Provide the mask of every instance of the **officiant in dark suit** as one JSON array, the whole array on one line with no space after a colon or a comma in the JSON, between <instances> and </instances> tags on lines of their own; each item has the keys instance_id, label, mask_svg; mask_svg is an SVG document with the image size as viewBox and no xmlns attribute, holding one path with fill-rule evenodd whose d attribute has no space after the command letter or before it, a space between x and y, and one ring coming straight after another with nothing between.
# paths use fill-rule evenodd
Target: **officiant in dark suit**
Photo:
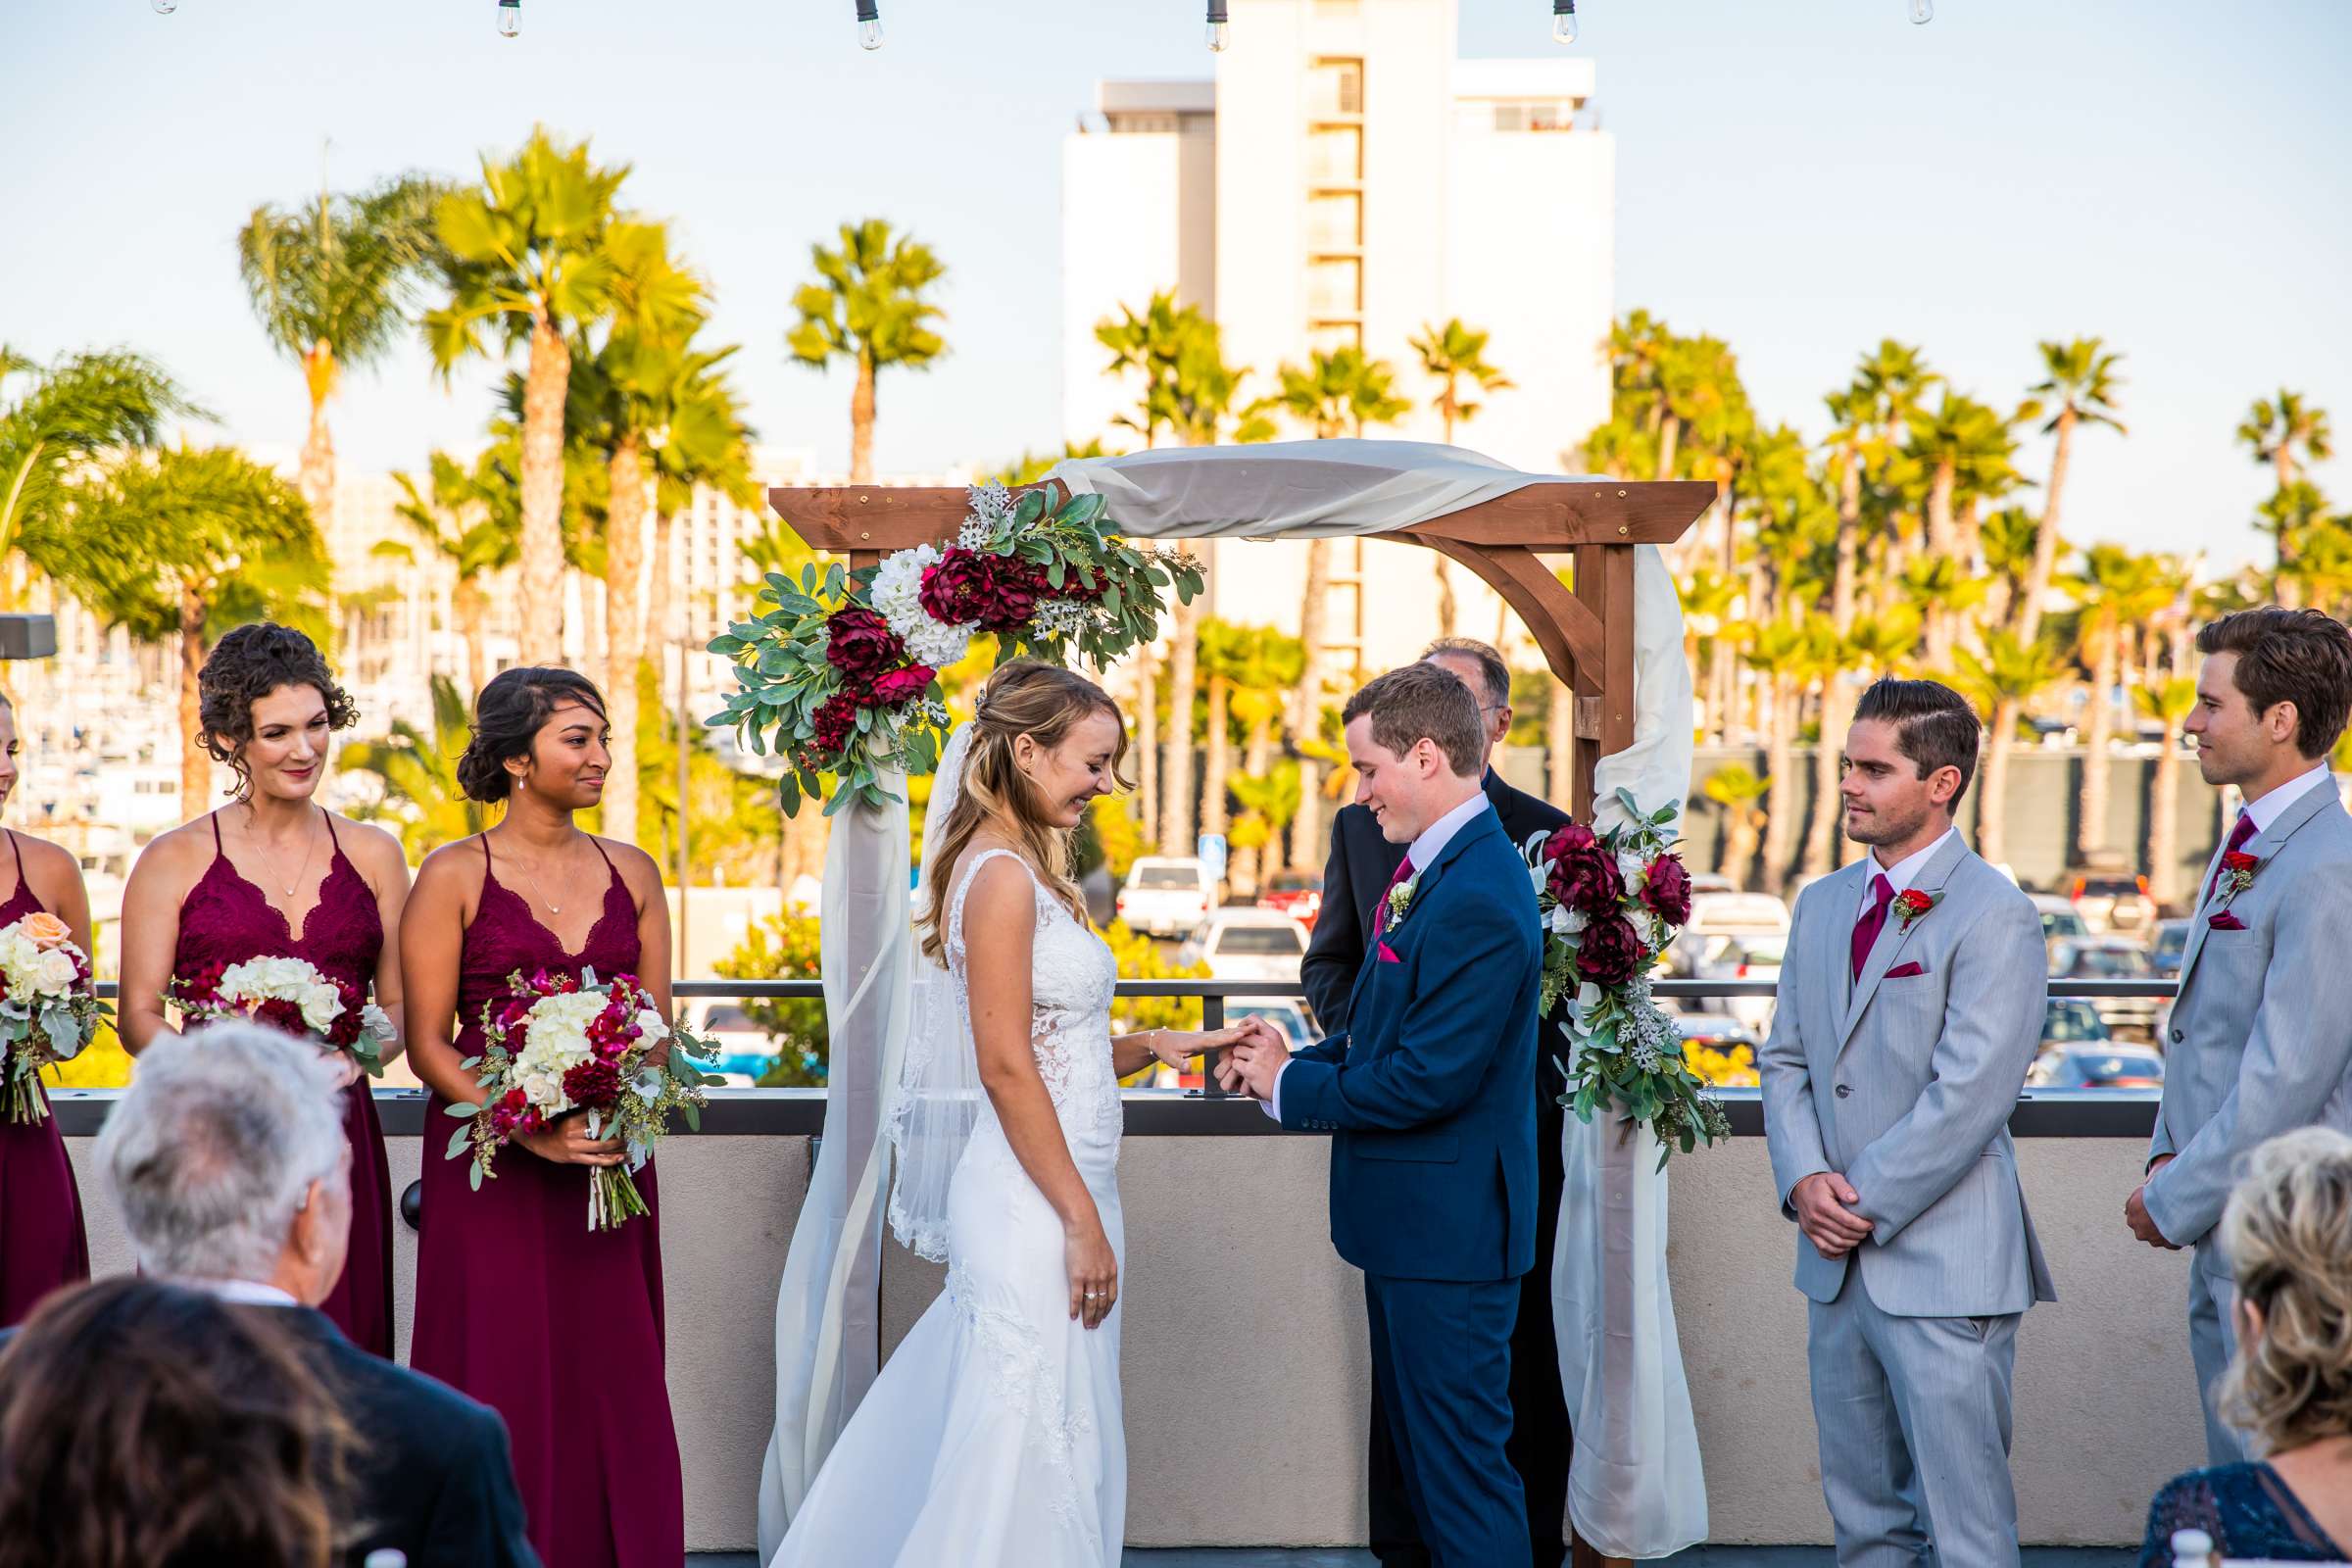
<instances>
[{"instance_id":1,"label":"officiant in dark suit","mask_svg":"<svg viewBox=\"0 0 2352 1568\"><path fill-rule=\"evenodd\" d=\"M1539 1174L1537 1266L1523 1277L1519 1315L1511 1343L1513 1428L1506 1451L1522 1482L1540 1568L1553 1568L1560 1560L1573 1441L1559 1375L1551 1296L1551 1267L1562 1186L1563 1080L1554 1060L1569 1054L1562 1024L1556 1019L1540 1025L1535 1076L1528 1089L1536 1116ZM1407 849L1386 840L1366 808L1350 804L1335 815L1317 921L1300 970L1320 1031L1330 1035L1349 1028L1349 1003L1378 901ZM1434 643L1422 657L1458 676L1479 700L1488 750L1484 789L1514 846L1569 821L1564 811L1504 782L1493 766L1493 753L1511 727L1510 669L1496 649L1471 638L1447 638ZM1370 1545L1385 1568L1430 1568L1431 1556L1420 1538L1378 1391L1372 1400L1368 1454Z\"/></svg>"}]
</instances>

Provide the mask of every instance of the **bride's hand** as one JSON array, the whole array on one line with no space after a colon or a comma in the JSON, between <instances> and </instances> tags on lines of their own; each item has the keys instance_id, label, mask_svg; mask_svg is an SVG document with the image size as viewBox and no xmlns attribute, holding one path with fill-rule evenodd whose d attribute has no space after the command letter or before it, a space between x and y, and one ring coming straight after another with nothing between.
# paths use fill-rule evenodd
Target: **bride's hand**
<instances>
[{"instance_id":1,"label":"bride's hand","mask_svg":"<svg viewBox=\"0 0 2352 1568\"><path fill-rule=\"evenodd\" d=\"M1069 1283L1071 1318L1092 1331L1107 1317L1118 1298L1118 1262L1098 1215L1089 1215L1081 1225L1071 1227L1065 1234L1065 1261Z\"/></svg>"},{"instance_id":2,"label":"bride's hand","mask_svg":"<svg viewBox=\"0 0 2352 1568\"><path fill-rule=\"evenodd\" d=\"M1261 1015L1252 1014L1225 1028L1201 1031L1155 1030L1151 1041L1152 1052L1162 1062L1181 1070L1194 1056L1246 1044L1279 1048L1287 1052L1288 1044L1272 1023Z\"/></svg>"}]
</instances>

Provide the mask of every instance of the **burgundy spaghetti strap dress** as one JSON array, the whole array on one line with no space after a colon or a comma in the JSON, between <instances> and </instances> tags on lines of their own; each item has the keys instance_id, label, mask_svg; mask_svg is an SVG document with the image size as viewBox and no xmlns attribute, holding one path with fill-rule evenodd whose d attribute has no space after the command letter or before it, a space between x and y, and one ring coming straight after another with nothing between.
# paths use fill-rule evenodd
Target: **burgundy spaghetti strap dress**
<instances>
[{"instance_id":1,"label":"burgundy spaghetti strap dress","mask_svg":"<svg viewBox=\"0 0 2352 1568\"><path fill-rule=\"evenodd\" d=\"M515 1145L503 1151L477 1192L468 1186L469 1157L444 1157L457 1123L436 1094L430 1098L421 1152L423 1193L412 1365L499 1410L507 1423L532 1544L551 1568L676 1568L684 1553L682 1471L665 1381L659 1196L651 1162L634 1179L651 1212L609 1232L588 1231L588 1167L549 1162ZM622 879L611 866L601 912L578 953L566 951L520 896L498 882L484 840L485 877L476 916L465 932L460 963L458 1050L466 1057L482 1051L484 1003L506 994L509 975L538 970L634 974L640 957L635 906Z\"/></svg>"},{"instance_id":2,"label":"burgundy spaghetti strap dress","mask_svg":"<svg viewBox=\"0 0 2352 1568\"><path fill-rule=\"evenodd\" d=\"M229 964L261 956L301 958L327 976L371 996L384 935L375 894L342 851L328 817L332 858L316 906L297 934L285 914L220 852L218 813L213 814L217 854L181 905L173 965L174 979L184 979L213 963ZM393 1355L392 1195L386 1152L372 1094L372 1080L363 1076L346 1088L343 1121L351 1149L352 1219L345 1270L320 1308L354 1345L389 1360Z\"/></svg>"},{"instance_id":3,"label":"burgundy spaghetti strap dress","mask_svg":"<svg viewBox=\"0 0 2352 1568\"><path fill-rule=\"evenodd\" d=\"M51 1115L36 1123L17 1123L0 1114L0 1329L22 1322L43 1296L60 1287L88 1280L89 1272L86 1238L78 1191L53 1107ZM0 907L0 928L45 909L26 883L16 834L6 833L16 858L16 890Z\"/></svg>"}]
</instances>

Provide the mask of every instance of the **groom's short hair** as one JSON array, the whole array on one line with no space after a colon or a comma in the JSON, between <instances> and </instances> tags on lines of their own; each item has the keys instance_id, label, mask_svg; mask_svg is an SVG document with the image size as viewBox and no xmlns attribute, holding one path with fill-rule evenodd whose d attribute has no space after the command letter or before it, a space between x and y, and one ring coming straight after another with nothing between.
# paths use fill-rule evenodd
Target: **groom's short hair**
<instances>
[{"instance_id":1,"label":"groom's short hair","mask_svg":"<svg viewBox=\"0 0 2352 1568\"><path fill-rule=\"evenodd\" d=\"M1429 739L1444 753L1456 776L1477 777L1483 769L1486 740L1478 699L1469 686L1442 666L1421 662L1396 668L1371 680L1350 698L1343 712L1344 724L1368 716L1373 742L1400 758L1422 739Z\"/></svg>"},{"instance_id":2,"label":"groom's short hair","mask_svg":"<svg viewBox=\"0 0 2352 1568\"><path fill-rule=\"evenodd\" d=\"M2206 656L2227 652L2238 656L2231 678L2258 717L2282 701L2294 704L2297 711L2296 748L2311 760L2329 755L2344 730L2352 704L2352 637L2344 625L2318 610L2265 607L2229 613L2199 629L2194 644Z\"/></svg>"},{"instance_id":3,"label":"groom's short hair","mask_svg":"<svg viewBox=\"0 0 2352 1568\"><path fill-rule=\"evenodd\" d=\"M1897 752L1912 761L1922 780L1947 765L1957 769L1961 780L1946 808L1956 813L1976 770L1983 728L1972 703L1951 688L1931 680L1882 677L1865 690L1856 707L1854 721L1877 720L1893 725Z\"/></svg>"}]
</instances>

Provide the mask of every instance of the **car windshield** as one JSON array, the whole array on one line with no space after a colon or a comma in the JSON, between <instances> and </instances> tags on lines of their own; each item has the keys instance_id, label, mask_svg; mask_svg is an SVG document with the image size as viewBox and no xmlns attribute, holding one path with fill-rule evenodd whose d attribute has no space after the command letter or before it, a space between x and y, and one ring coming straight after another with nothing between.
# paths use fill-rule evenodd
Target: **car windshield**
<instances>
[{"instance_id":1,"label":"car windshield","mask_svg":"<svg viewBox=\"0 0 2352 1568\"><path fill-rule=\"evenodd\" d=\"M2094 1052L2076 1052L2069 1054L2060 1076L2080 1083L2094 1084L2122 1078L2162 1079L2165 1065L2160 1057Z\"/></svg>"},{"instance_id":2,"label":"car windshield","mask_svg":"<svg viewBox=\"0 0 2352 1568\"><path fill-rule=\"evenodd\" d=\"M1187 890L1198 891L1200 885L1198 873L1186 868L1173 866L1146 866L1137 869L1129 885L1144 890Z\"/></svg>"},{"instance_id":3,"label":"car windshield","mask_svg":"<svg viewBox=\"0 0 2352 1568\"><path fill-rule=\"evenodd\" d=\"M1304 952L1298 931L1286 926L1258 926L1237 925L1225 927L1214 939L1213 950L1221 956L1296 956Z\"/></svg>"},{"instance_id":4,"label":"car windshield","mask_svg":"<svg viewBox=\"0 0 2352 1568\"><path fill-rule=\"evenodd\" d=\"M2083 879L2080 896L2111 898L2136 897L2139 891L2136 879L2129 876L2092 876Z\"/></svg>"},{"instance_id":5,"label":"car windshield","mask_svg":"<svg viewBox=\"0 0 2352 1568\"><path fill-rule=\"evenodd\" d=\"M2184 953L2187 934L2186 924L2169 924L2158 931L2155 944L2155 953L2159 957L2178 960Z\"/></svg>"},{"instance_id":6,"label":"car windshield","mask_svg":"<svg viewBox=\"0 0 2352 1568\"><path fill-rule=\"evenodd\" d=\"M2080 916L2071 911L2042 911L2041 920L2045 939L2079 937L2088 934L2085 925Z\"/></svg>"},{"instance_id":7,"label":"car windshield","mask_svg":"<svg viewBox=\"0 0 2352 1568\"><path fill-rule=\"evenodd\" d=\"M2048 1004L2042 1037L2048 1041L2065 1042L2105 1041L2110 1034L2090 1004L2077 1001L2060 1001Z\"/></svg>"},{"instance_id":8,"label":"car windshield","mask_svg":"<svg viewBox=\"0 0 2352 1568\"><path fill-rule=\"evenodd\" d=\"M2077 949L2070 972L2075 977L2124 979L2148 977L2151 971L2147 956L2139 950L2119 948Z\"/></svg>"}]
</instances>

